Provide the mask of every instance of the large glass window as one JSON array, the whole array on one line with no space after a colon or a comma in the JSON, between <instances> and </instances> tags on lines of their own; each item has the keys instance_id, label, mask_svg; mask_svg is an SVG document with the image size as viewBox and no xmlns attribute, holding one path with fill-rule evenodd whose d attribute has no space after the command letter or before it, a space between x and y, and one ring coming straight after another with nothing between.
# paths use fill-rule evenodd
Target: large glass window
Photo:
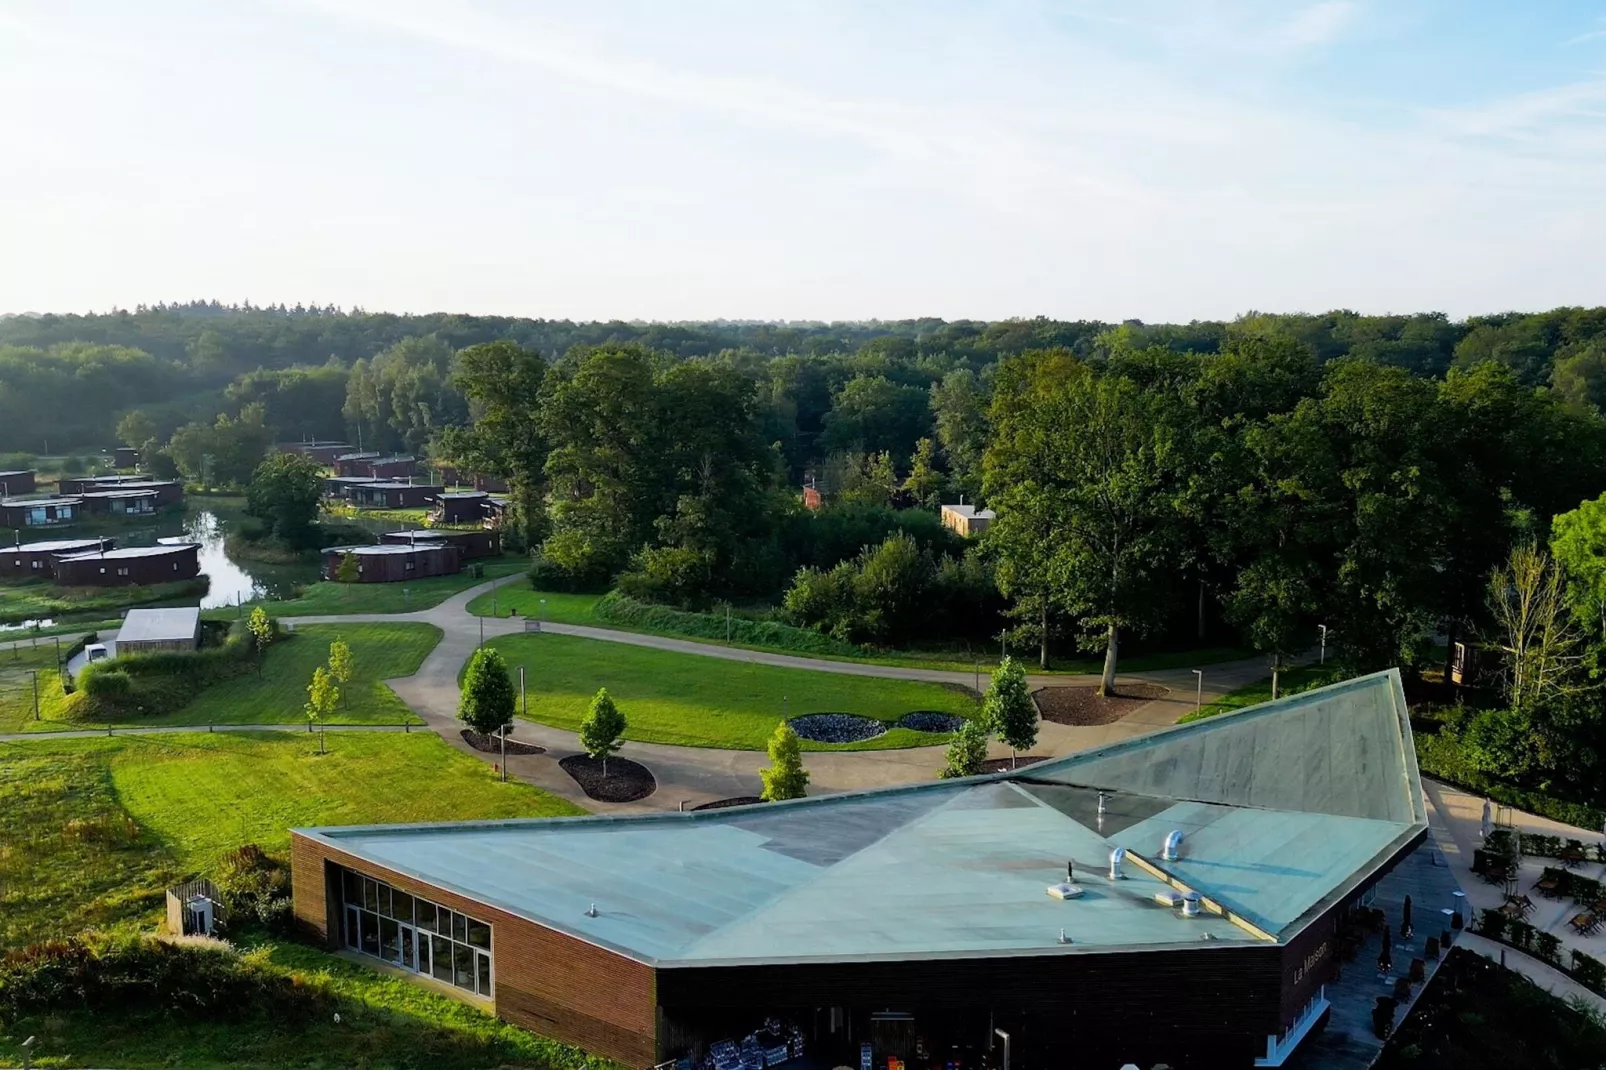
<instances>
[{"instance_id":1,"label":"large glass window","mask_svg":"<svg viewBox=\"0 0 1606 1070\"><path fill-rule=\"evenodd\" d=\"M485 997L493 996L492 961L492 926L350 871L343 871L339 885L342 896L342 942L350 948Z\"/></svg>"}]
</instances>

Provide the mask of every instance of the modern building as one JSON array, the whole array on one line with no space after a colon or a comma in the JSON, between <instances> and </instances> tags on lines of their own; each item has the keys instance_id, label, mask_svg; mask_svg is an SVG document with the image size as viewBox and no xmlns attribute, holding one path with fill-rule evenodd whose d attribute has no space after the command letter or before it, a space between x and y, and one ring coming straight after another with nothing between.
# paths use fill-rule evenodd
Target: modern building
<instances>
[{"instance_id":1,"label":"modern building","mask_svg":"<svg viewBox=\"0 0 1606 1070\"><path fill-rule=\"evenodd\" d=\"M279 443L276 448L282 453L299 454L324 465L331 465L338 456L353 452L354 448L349 444L340 441L314 439L300 442Z\"/></svg>"},{"instance_id":2,"label":"modern building","mask_svg":"<svg viewBox=\"0 0 1606 1070\"><path fill-rule=\"evenodd\" d=\"M501 552L501 540L499 531L481 528L468 530L453 530L431 529L388 532L380 535L381 544L414 546L447 545L456 546L463 561L498 556Z\"/></svg>"},{"instance_id":3,"label":"modern building","mask_svg":"<svg viewBox=\"0 0 1606 1070\"><path fill-rule=\"evenodd\" d=\"M150 516L159 511L159 493L150 489L127 489L125 485L117 488L86 492L80 495L82 513L87 516Z\"/></svg>"},{"instance_id":4,"label":"modern building","mask_svg":"<svg viewBox=\"0 0 1606 1070\"><path fill-rule=\"evenodd\" d=\"M826 1065L862 1065L860 1044L870 1044L876 1067L924 1050L977 1052L1008 1033L1015 1067L1280 1067L1329 1012L1325 985L1338 971L1340 927L1390 869L1426 838L1427 822L1400 676L1392 670L1004 774L772 804L642 816L292 830L294 910L300 923L332 946L397 968L523 1026L639 1068L698 1053L776 1019L801 1032Z\"/></svg>"},{"instance_id":5,"label":"modern building","mask_svg":"<svg viewBox=\"0 0 1606 1070\"><path fill-rule=\"evenodd\" d=\"M0 498L0 527L20 529L66 526L74 523L79 519L83 499L76 497L48 496L29 498Z\"/></svg>"},{"instance_id":6,"label":"modern building","mask_svg":"<svg viewBox=\"0 0 1606 1070\"><path fill-rule=\"evenodd\" d=\"M199 648L201 628L198 608L131 609L127 611L115 641L116 656L162 652L182 652L193 651Z\"/></svg>"},{"instance_id":7,"label":"modern building","mask_svg":"<svg viewBox=\"0 0 1606 1070\"><path fill-rule=\"evenodd\" d=\"M108 538L81 538L43 541L16 545L0 553L0 576L19 578L54 578L56 557L101 552L115 548L115 540Z\"/></svg>"},{"instance_id":8,"label":"modern building","mask_svg":"<svg viewBox=\"0 0 1606 1070\"><path fill-rule=\"evenodd\" d=\"M65 495L74 495L89 491L98 491L112 489L122 485L144 483L150 481L145 474L108 474L77 476L61 476L58 482L58 492Z\"/></svg>"},{"instance_id":9,"label":"modern building","mask_svg":"<svg viewBox=\"0 0 1606 1070\"><path fill-rule=\"evenodd\" d=\"M0 472L0 497L20 496L34 493L37 489L36 474L33 470L9 470Z\"/></svg>"},{"instance_id":10,"label":"modern building","mask_svg":"<svg viewBox=\"0 0 1606 1070\"><path fill-rule=\"evenodd\" d=\"M438 495L444 492L444 486L390 481L369 482L351 486L350 499L357 507L391 509L422 508L433 504Z\"/></svg>"},{"instance_id":11,"label":"modern building","mask_svg":"<svg viewBox=\"0 0 1606 1070\"><path fill-rule=\"evenodd\" d=\"M990 509L977 510L973 504L941 505L940 516L944 526L967 538L978 535L987 529L996 517L996 513Z\"/></svg>"},{"instance_id":12,"label":"modern building","mask_svg":"<svg viewBox=\"0 0 1606 1070\"><path fill-rule=\"evenodd\" d=\"M323 558L322 577L329 580L339 579L339 571L346 559L352 556L356 561L356 582L397 582L441 575L452 575L461 571L461 554L456 546L435 542L420 542L415 545L385 544L332 547L321 550Z\"/></svg>"},{"instance_id":13,"label":"modern building","mask_svg":"<svg viewBox=\"0 0 1606 1070\"><path fill-rule=\"evenodd\" d=\"M120 469L132 469L137 468L140 462L140 452L137 448L125 446L114 447L113 456L113 467Z\"/></svg>"},{"instance_id":14,"label":"modern building","mask_svg":"<svg viewBox=\"0 0 1606 1070\"><path fill-rule=\"evenodd\" d=\"M367 474L378 479L398 481L405 481L417 474L418 463L415 457L408 455L397 455L388 457L379 457L367 463Z\"/></svg>"},{"instance_id":15,"label":"modern building","mask_svg":"<svg viewBox=\"0 0 1606 1070\"><path fill-rule=\"evenodd\" d=\"M57 583L66 586L112 586L145 585L194 579L200 574L199 557L200 543L176 542L155 545L57 556L55 567Z\"/></svg>"},{"instance_id":16,"label":"modern building","mask_svg":"<svg viewBox=\"0 0 1606 1070\"><path fill-rule=\"evenodd\" d=\"M370 476L335 476L324 479L324 497L340 500L350 500L353 487L382 481Z\"/></svg>"}]
</instances>

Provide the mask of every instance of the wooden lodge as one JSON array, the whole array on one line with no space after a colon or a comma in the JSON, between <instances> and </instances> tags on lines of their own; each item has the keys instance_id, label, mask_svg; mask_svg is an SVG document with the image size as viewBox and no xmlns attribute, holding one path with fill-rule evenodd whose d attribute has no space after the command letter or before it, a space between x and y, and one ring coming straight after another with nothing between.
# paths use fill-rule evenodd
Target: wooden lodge
<instances>
[{"instance_id":1,"label":"wooden lodge","mask_svg":"<svg viewBox=\"0 0 1606 1070\"><path fill-rule=\"evenodd\" d=\"M423 546L430 545L449 545L457 547L463 561L498 556L501 552L500 532L485 529L461 530L445 530L436 528L408 531L398 531L383 533L380 537L382 544L391 545Z\"/></svg>"},{"instance_id":2,"label":"wooden lodge","mask_svg":"<svg viewBox=\"0 0 1606 1070\"><path fill-rule=\"evenodd\" d=\"M397 455L388 457L380 457L368 462L366 474L378 479L405 481L416 475L418 471L418 461L411 455Z\"/></svg>"},{"instance_id":3,"label":"wooden lodge","mask_svg":"<svg viewBox=\"0 0 1606 1070\"><path fill-rule=\"evenodd\" d=\"M358 484L352 487L350 499L359 508L396 509L423 508L433 504L438 495L444 492L444 486L433 484L415 484L389 481Z\"/></svg>"},{"instance_id":4,"label":"wooden lodge","mask_svg":"<svg viewBox=\"0 0 1606 1070\"><path fill-rule=\"evenodd\" d=\"M140 463L140 452L137 448L126 446L117 446L113 452L113 467L120 469L133 469L138 467Z\"/></svg>"},{"instance_id":5,"label":"wooden lodge","mask_svg":"<svg viewBox=\"0 0 1606 1070\"><path fill-rule=\"evenodd\" d=\"M158 492L154 490L117 488L85 493L80 496L83 516L152 516L160 509Z\"/></svg>"},{"instance_id":6,"label":"wooden lodge","mask_svg":"<svg viewBox=\"0 0 1606 1070\"><path fill-rule=\"evenodd\" d=\"M57 583L64 586L119 586L146 585L192 579L200 575L199 555L200 545L191 541L57 556L55 568Z\"/></svg>"},{"instance_id":7,"label":"wooden lodge","mask_svg":"<svg viewBox=\"0 0 1606 1070\"><path fill-rule=\"evenodd\" d=\"M322 576L329 580L338 580L342 565L349 556L355 558L357 570L355 581L360 583L408 581L433 576L452 575L461 571L461 555L457 546L445 543L420 541L416 544L391 544L331 547L323 550Z\"/></svg>"},{"instance_id":8,"label":"wooden lodge","mask_svg":"<svg viewBox=\"0 0 1606 1070\"><path fill-rule=\"evenodd\" d=\"M327 440L308 440L301 442L293 442L279 443L276 448L280 452L300 455L324 465L332 465L339 456L353 452L353 448L349 443Z\"/></svg>"},{"instance_id":9,"label":"wooden lodge","mask_svg":"<svg viewBox=\"0 0 1606 1070\"><path fill-rule=\"evenodd\" d=\"M324 478L324 497L339 500L351 500L353 489L358 486L382 481L369 476L334 476Z\"/></svg>"},{"instance_id":10,"label":"wooden lodge","mask_svg":"<svg viewBox=\"0 0 1606 1070\"><path fill-rule=\"evenodd\" d=\"M56 556L103 552L115 548L115 540L108 538L82 538L50 540L17 545L7 549L0 556L0 577L13 578L55 578Z\"/></svg>"},{"instance_id":11,"label":"wooden lodge","mask_svg":"<svg viewBox=\"0 0 1606 1070\"><path fill-rule=\"evenodd\" d=\"M50 496L46 497L0 499L0 526L14 529L59 527L74 524L79 518L83 502L80 497Z\"/></svg>"},{"instance_id":12,"label":"wooden lodge","mask_svg":"<svg viewBox=\"0 0 1606 1070\"><path fill-rule=\"evenodd\" d=\"M36 473L31 470L11 470L9 471L0 471L0 497L9 497L36 493L37 488Z\"/></svg>"},{"instance_id":13,"label":"wooden lodge","mask_svg":"<svg viewBox=\"0 0 1606 1070\"><path fill-rule=\"evenodd\" d=\"M114 475L65 478L60 481L58 488L61 493L89 497L115 492L130 492L143 491L154 492L157 509L180 503L183 499L183 486L178 480L155 480L145 476ZM104 511L91 508L89 512Z\"/></svg>"},{"instance_id":14,"label":"wooden lodge","mask_svg":"<svg viewBox=\"0 0 1606 1070\"><path fill-rule=\"evenodd\" d=\"M333 465L338 476L371 476L368 467L369 462L381 458L381 454L375 451L354 451L342 453L334 458Z\"/></svg>"},{"instance_id":15,"label":"wooden lodge","mask_svg":"<svg viewBox=\"0 0 1606 1070\"><path fill-rule=\"evenodd\" d=\"M443 492L437 496L435 506L429 516L434 524L465 526L470 525L482 525L486 515L485 506L491 496L484 491L467 491L463 492Z\"/></svg>"}]
</instances>

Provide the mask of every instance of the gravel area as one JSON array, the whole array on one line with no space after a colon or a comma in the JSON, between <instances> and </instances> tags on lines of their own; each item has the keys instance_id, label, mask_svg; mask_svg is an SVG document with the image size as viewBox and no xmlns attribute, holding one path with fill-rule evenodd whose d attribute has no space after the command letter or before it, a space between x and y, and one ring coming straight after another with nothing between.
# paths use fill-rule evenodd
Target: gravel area
<instances>
[{"instance_id":1,"label":"gravel area","mask_svg":"<svg viewBox=\"0 0 1606 1070\"><path fill-rule=\"evenodd\" d=\"M1119 720L1136 708L1168 693L1168 689L1159 685L1143 683L1128 683L1120 686L1120 692L1100 697L1093 686L1044 687L1034 692L1033 698L1043 719L1060 724L1076 726L1095 726L1109 724Z\"/></svg>"},{"instance_id":2,"label":"gravel area","mask_svg":"<svg viewBox=\"0 0 1606 1070\"><path fill-rule=\"evenodd\" d=\"M831 743L850 743L868 740L884 734L890 728L887 723L873 718L844 713L819 713L800 716L790 719L789 724L801 738L816 742Z\"/></svg>"},{"instance_id":3,"label":"gravel area","mask_svg":"<svg viewBox=\"0 0 1606 1070\"><path fill-rule=\"evenodd\" d=\"M760 803L764 801L758 796L741 796L712 801L692 808L693 811L713 810Z\"/></svg>"},{"instance_id":4,"label":"gravel area","mask_svg":"<svg viewBox=\"0 0 1606 1070\"><path fill-rule=\"evenodd\" d=\"M936 733L955 733L964 725L964 718L956 715L934 711L915 711L903 716L896 722L897 726L917 731Z\"/></svg>"},{"instance_id":5,"label":"gravel area","mask_svg":"<svg viewBox=\"0 0 1606 1070\"><path fill-rule=\"evenodd\" d=\"M471 747L483 752L501 755L503 745L502 740L497 735L487 735L464 728L461 732L461 736ZM505 744L507 755L537 755L546 753L546 748L534 744L508 739Z\"/></svg>"},{"instance_id":6,"label":"gravel area","mask_svg":"<svg viewBox=\"0 0 1606 1070\"><path fill-rule=\"evenodd\" d=\"M656 789L656 782L651 772L644 766L634 761L616 756L607 759L607 777L603 776L603 762L582 754L560 759L560 767L576 781L588 797L594 800L613 803L633 802L650 796Z\"/></svg>"}]
</instances>

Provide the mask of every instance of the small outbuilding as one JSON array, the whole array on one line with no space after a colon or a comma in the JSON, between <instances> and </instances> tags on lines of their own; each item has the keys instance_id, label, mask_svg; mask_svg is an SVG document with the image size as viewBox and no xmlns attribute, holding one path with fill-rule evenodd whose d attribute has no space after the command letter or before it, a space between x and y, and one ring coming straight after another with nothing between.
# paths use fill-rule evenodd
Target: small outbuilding
<instances>
[{"instance_id":1,"label":"small outbuilding","mask_svg":"<svg viewBox=\"0 0 1606 1070\"><path fill-rule=\"evenodd\" d=\"M57 556L55 568L57 583L66 586L115 586L144 585L193 579L200 574L199 557L200 544L191 542L175 543Z\"/></svg>"},{"instance_id":2,"label":"small outbuilding","mask_svg":"<svg viewBox=\"0 0 1606 1070\"><path fill-rule=\"evenodd\" d=\"M297 454L308 458L320 464L331 465L338 456L353 452L353 447L348 443L330 440L314 440L279 443L276 448L281 453Z\"/></svg>"},{"instance_id":3,"label":"small outbuilding","mask_svg":"<svg viewBox=\"0 0 1606 1070\"><path fill-rule=\"evenodd\" d=\"M0 497L18 496L35 493L37 488L36 473L31 470L12 470L8 471L0 471Z\"/></svg>"},{"instance_id":4,"label":"small outbuilding","mask_svg":"<svg viewBox=\"0 0 1606 1070\"><path fill-rule=\"evenodd\" d=\"M499 530L505 520L508 509L509 499L504 496L493 494L482 504L483 517L482 526L491 530Z\"/></svg>"},{"instance_id":5,"label":"small outbuilding","mask_svg":"<svg viewBox=\"0 0 1606 1070\"><path fill-rule=\"evenodd\" d=\"M417 474L417 459L409 455L397 455L393 456L377 458L369 462L367 474L378 479L404 481Z\"/></svg>"},{"instance_id":6,"label":"small outbuilding","mask_svg":"<svg viewBox=\"0 0 1606 1070\"><path fill-rule=\"evenodd\" d=\"M140 451L136 448L125 446L117 446L113 452L113 466L119 469L130 469L137 468L140 462Z\"/></svg>"},{"instance_id":7,"label":"small outbuilding","mask_svg":"<svg viewBox=\"0 0 1606 1070\"><path fill-rule=\"evenodd\" d=\"M324 478L324 497L339 500L347 500L351 498L353 488L357 486L382 481L368 476L335 476Z\"/></svg>"},{"instance_id":8,"label":"small outbuilding","mask_svg":"<svg viewBox=\"0 0 1606 1070\"><path fill-rule=\"evenodd\" d=\"M52 540L16 545L4 551L0 558L0 576L16 578L55 578L56 556L104 552L115 548L115 540L108 537Z\"/></svg>"},{"instance_id":9,"label":"small outbuilding","mask_svg":"<svg viewBox=\"0 0 1606 1070\"><path fill-rule=\"evenodd\" d=\"M82 506L82 498L59 496L55 497L16 498L0 499L0 527L19 528L35 528L65 526L75 523L80 517Z\"/></svg>"},{"instance_id":10,"label":"small outbuilding","mask_svg":"<svg viewBox=\"0 0 1606 1070\"><path fill-rule=\"evenodd\" d=\"M461 554L457 546L438 542L419 542L415 544L388 544L332 547L323 549L323 578L331 580L338 579L340 570L348 556L355 559L357 568L356 583L408 581L433 576L458 574L461 570Z\"/></svg>"},{"instance_id":11,"label":"small outbuilding","mask_svg":"<svg viewBox=\"0 0 1606 1070\"><path fill-rule=\"evenodd\" d=\"M201 627L198 607L180 608L134 609L128 610L115 641L117 656L166 652L190 652L199 649Z\"/></svg>"},{"instance_id":12,"label":"small outbuilding","mask_svg":"<svg viewBox=\"0 0 1606 1070\"><path fill-rule=\"evenodd\" d=\"M402 509L426 507L432 505L445 488L436 484L418 484L385 481L354 485L350 500L360 508Z\"/></svg>"},{"instance_id":13,"label":"small outbuilding","mask_svg":"<svg viewBox=\"0 0 1606 1070\"><path fill-rule=\"evenodd\" d=\"M967 538L978 535L987 529L996 517L996 513L990 509L978 510L973 504L941 505L941 520L944 526Z\"/></svg>"},{"instance_id":14,"label":"small outbuilding","mask_svg":"<svg viewBox=\"0 0 1606 1070\"><path fill-rule=\"evenodd\" d=\"M422 546L429 545L452 545L458 548L462 561L498 556L501 552L500 532L481 528L479 529L457 530L430 529L388 532L380 536L381 544L390 545Z\"/></svg>"},{"instance_id":15,"label":"small outbuilding","mask_svg":"<svg viewBox=\"0 0 1606 1070\"><path fill-rule=\"evenodd\" d=\"M159 496L157 491L145 489L129 489L119 488L86 492L81 495L83 514L93 516L150 516L159 510Z\"/></svg>"},{"instance_id":16,"label":"small outbuilding","mask_svg":"<svg viewBox=\"0 0 1606 1070\"><path fill-rule=\"evenodd\" d=\"M166 894L166 931L173 936L211 935L224 924L225 916L220 891L211 880L198 879L168 888Z\"/></svg>"}]
</instances>

